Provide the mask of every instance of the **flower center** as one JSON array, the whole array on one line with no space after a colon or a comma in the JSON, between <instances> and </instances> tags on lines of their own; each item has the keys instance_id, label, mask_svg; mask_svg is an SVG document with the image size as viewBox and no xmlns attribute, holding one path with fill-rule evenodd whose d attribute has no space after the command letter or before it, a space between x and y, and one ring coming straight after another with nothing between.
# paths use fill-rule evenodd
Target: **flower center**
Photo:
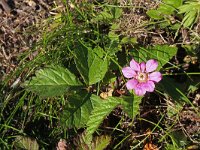
<instances>
[{"instance_id":1,"label":"flower center","mask_svg":"<svg viewBox=\"0 0 200 150\"><path fill-rule=\"evenodd\" d=\"M139 82L147 82L148 78L148 74L146 73L142 73L142 72L138 74L137 79Z\"/></svg>"}]
</instances>

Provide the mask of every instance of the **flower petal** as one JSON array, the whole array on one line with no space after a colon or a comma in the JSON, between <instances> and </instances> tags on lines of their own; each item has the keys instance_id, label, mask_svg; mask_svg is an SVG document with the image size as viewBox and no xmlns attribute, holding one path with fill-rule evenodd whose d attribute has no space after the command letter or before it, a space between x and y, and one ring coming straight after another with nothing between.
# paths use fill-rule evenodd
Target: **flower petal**
<instances>
[{"instance_id":1,"label":"flower petal","mask_svg":"<svg viewBox=\"0 0 200 150\"><path fill-rule=\"evenodd\" d=\"M153 81L148 81L145 83L143 83L142 88L146 89L145 90L149 92L153 92L155 88L155 85Z\"/></svg>"},{"instance_id":2,"label":"flower petal","mask_svg":"<svg viewBox=\"0 0 200 150\"><path fill-rule=\"evenodd\" d=\"M143 61L141 64L140 62L140 66L141 72L145 72L146 65Z\"/></svg>"},{"instance_id":3,"label":"flower petal","mask_svg":"<svg viewBox=\"0 0 200 150\"><path fill-rule=\"evenodd\" d=\"M137 63L133 58L130 62L130 66L133 70L138 71L140 71L140 67L139 63Z\"/></svg>"},{"instance_id":4,"label":"flower petal","mask_svg":"<svg viewBox=\"0 0 200 150\"><path fill-rule=\"evenodd\" d=\"M137 87L138 81L136 79L133 79L129 80L126 84L126 86L128 90L135 89L136 85Z\"/></svg>"},{"instance_id":5,"label":"flower petal","mask_svg":"<svg viewBox=\"0 0 200 150\"><path fill-rule=\"evenodd\" d=\"M151 72L155 70L156 70L156 69L158 66L158 62L156 60L152 59L150 60L148 60L146 64L146 72Z\"/></svg>"},{"instance_id":6,"label":"flower petal","mask_svg":"<svg viewBox=\"0 0 200 150\"><path fill-rule=\"evenodd\" d=\"M149 79L150 80L155 82L159 82L162 78L162 74L159 72L152 72L154 73L150 73L148 77Z\"/></svg>"},{"instance_id":7,"label":"flower petal","mask_svg":"<svg viewBox=\"0 0 200 150\"><path fill-rule=\"evenodd\" d=\"M135 94L139 96L143 96L146 92L146 90L144 88L143 89L139 83L135 88L134 91L135 89Z\"/></svg>"},{"instance_id":8,"label":"flower petal","mask_svg":"<svg viewBox=\"0 0 200 150\"><path fill-rule=\"evenodd\" d=\"M134 70L130 67L124 67L122 70L123 75L127 78L133 78L136 74Z\"/></svg>"}]
</instances>

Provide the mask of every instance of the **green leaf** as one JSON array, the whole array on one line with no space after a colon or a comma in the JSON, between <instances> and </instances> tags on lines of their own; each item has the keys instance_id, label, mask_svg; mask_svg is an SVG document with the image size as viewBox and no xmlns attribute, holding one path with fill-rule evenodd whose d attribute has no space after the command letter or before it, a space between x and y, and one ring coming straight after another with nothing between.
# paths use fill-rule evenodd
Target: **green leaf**
<instances>
[{"instance_id":1,"label":"green leaf","mask_svg":"<svg viewBox=\"0 0 200 150\"><path fill-rule=\"evenodd\" d=\"M106 116L110 114L110 113L116 106L120 104L122 100L121 98L109 97L105 100L102 100L100 105L98 105L94 106L94 108L90 117L87 123L86 136L86 141L87 143L91 141L92 137L92 134L96 131L99 126L103 121ZM97 96L93 95L91 98L92 101L97 101L101 100L101 98Z\"/></svg>"},{"instance_id":2,"label":"green leaf","mask_svg":"<svg viewBox=\"0 0 200 150\"><path fill-rule=\"evenodd\" d=\"M112 31L110 33L109 31L108 37L109 35L109 40L110 38L109 44L106 45L105 48L106 51L109 56L116 56L116 53L122 49L121 45L119 43L119 35L118 35Z\"/></svg>"},{"instance_id":3,"label":"green leaf","mask_svg":"<svg viewBox=\"0 0 200 150\"><path fill-rule=\"evenodd\" d=\"M107 13L104 9L104 11L100 12L101 13L96 16L96 18L92 21L107 21L108 20L109 22L112 18L113 20L113 15L108 12Z\"/></svg>"},{"instance_id":4,"label":"green leaf","mask_svg":"<svg viewBox=\"0 0 200 150\"><path fill-rule=\"evenodd\" d=\"M123 101L122 102L122 107L124 108L123 110L127 113L130 118L134 119L135 117L139 112L139 106L143 97L134 95L127 97L122 97Z\"/></svg>"},{"instance_id":5,"label":"green leaf","mask_svg":"<svg viewBox=\"0 0 200 150\"><path fill-rule=\"evenodd\" d=\"M112 14L111 14L108 12L107 12L104 11L100 13L98 17L99 17L98 20L109 20L113 18Z\"/></svg>"},{"instance_id":6,"label":"green leaf","mask_svg":"<svg viewBox=\"0 0 200 150\"><path fill-rule=\"evenodd\" d=\"M14 142L14 145L16 149L20 149L35 150L39 150L39 146L36 140L32 138L23 136L17 136Z\"/></svg>"},{"instance_id":7,"label":"green leaf","mask_svg":"<svg viewBox=\"0 0 200 150\"><path fill-rule=\"evenodd\" d=\"M119 43L119 35L112 31L111 30L108 34L109 39L112 41L118 41Z\"/></svg>"},{"instance_id":8,"label":"green leaf","mask_svg":"<svg viewBox=\"0 0 200 150\"><path fill-rule=\"evenodd\" d=\"M123 39L122 37L121 44L128 44L128 43L132 44L136 44L137 43L137 39L135 38L124 37Z\"/></svg>"},{"instance_id":9,"label":"green leaf","mask_svg":"<svg viewBox=\"0 0 200 150\"><path fill-rule=\"evenodd\" d=\"M172 6L176 8L177 8L182 5L183 1L182 3L182 0L162 0L163 2L164 3Z\"/></svg>"},{"instance_id":10,"label":"green leaf","mask_svg":"<svg viewBox=\"0 0 200 150\"><path fill-rule=\"evenodd\" d=\"M113 19L117 19L121 17L122 15L123 10L121 8L113 7L105 7L103 11L98 14L94 20L95 21L107 21L109 22L113 20Z\"/></svg>"},{"instance_id":11,"label":"green leaf","mask_svg":"<svg viewBox=\"0 0 200 150\"><path fill-rule=\"evenodd\" d=\"M104 51L101 47L97 46L99 47L95 47L93 50L93 51L98 57L103 59L105 51L104 53Z\"/></svg>"},{"instance_id":12,"label":"green leaf","mask_svg":"<svg viewBox=\"0 0 200 150\"><path fill-rule=\"evenodd\" d=\"M184 4L186 5L183 5L178 8L179 10L178 14L182 14L188 12L192 9L192 5Z\"/></svg>"},{"instance_id":13,"label":"green leaf","mask_svg":"<svg viewBox=\"0 0 200 150\"><path fill-rule=\"evenodd\" d=\"M122 15L123 10L120 8L116 7L112 7L111 9L113 16L113 18L117 19L121 17Z\"/></svg>"},{"instance_id":14,"label":"green leaf","mask_svg":"<svg viewBox=\"0 0 200 150\"><path fill-rule=\"evenodd\" d=\"M172 24L168 21L167 21L160 23L159 26L161 29L165 29L166 27L170 27L171 25Z\"/></svg>"},{"instance_id":15,"label":"green leaf","mask_svg":"<svg viewBox=\"0 0 200 150\"><path fill-rule=\"evenodd\" d=\"M182 5L182 0L163 0L163 3L159 5L158 9L156 10L151 10L147 11L147 15L153 19L159 20L164 18L164 15L172 15L176 9L177 8Z\"/></svg>"},{"instance_id":16,"label":"green leaf","mask_svg":"<svg viewBox=\"0 0 200 150\"><path fill-rule=\"evenodd\" d=\"M200 7L200 3L197 1L190 1L192 2L187 2L183 5L179 7L178 6L179 11L178 13L180 14L184 14L184 19L183 17L182 23L184 27L189 27L193 25L197 20L199 15Z\"/></svg>"},{"instance_id":17,"label":"green leaf","mask_svg":"<svg viewBox=\"0 0 200 150\"><path fill-rule=\"evenodd\" d=\"M111 138L112 137L108 136L102 135L103 136L99 136L95 138L92 142L92 150L103 150L110 144Z\"/></svg>"},{"instance_id":18,"label":"green leaf","mask_svg":"<svg viewBox=\"0 0 200 150\"><path fill-rule=\"evenodd\" d=\"M169 15L173 14L173 13L175 10L175 8L169 5L164 4L160 4L159 8L156 10L159 11L161 15Z\"/></svg>"},{"instance_id":19,"label":"green leaf","mask_svg":"<svg viewBox=\"0 0 200 150\"><path fill-rule=\"evenodd\" d=\"M154 59L158 60L159 64L158 68L157 68L158 70L168 62L172 57L176 55L177 51L177 48L176 47L172 47L167 45L157 45L153 47L149 47L146 49L142 48L139 50L132 50L130 53L136 61L140 62L145 61L145 62L150 59Z\"/></svg>"},{"instance_id":20,"label":"green leaf","mask_svg":"<svg viewBox=\"0 0 200 150\"><path fill-rule=\"evenodd\" d=\"M31 79L30 81L26 81L25 84L26 89L30 91L34 92L39 95L45 97L49 97L58 96L64 94L67 90L68 89L73 87L77 87L82 85L79 80L75 77L75 75L71 73L68 69L58 66L54 66L56 67L51 67L39 70L40 71L36 72L36 76Z\"/></svg>"},{"instance_id":21,"label":"green leaf","mask_svg":"<svg viewBox=\"0 0 200 150\"><path fill-rule=\"evenodd\" d=\"M85 46L81 45L78 48L74 50L75 54L75 60L76 66L77 68L84 80L87 85L91 85L96 83L103 79L108 69L108 58L106 57L102 58L102 49L95 48L95 50L94 50L89 47L86 48Z\"/></svg>"},{"instance_id":22,"label":"green leaf","mask_svg":"<svg viewBox=\"0 0 200 150\"><path fill-rule=\"evenodd\" d=\"M181 26L181 24L180 23L176 23L172 25L169 27L169 29L174 30L178 30Z\"/></svg>"},{"instance_id":23,"label":"green leaf","mask_svg":"<svg viewBox=\"0 0 200 150\"><path fill-rule=\"evenodd\" d=\"M182 21L184 27L189 27L194 23L197 16L197 12L194 10L193 10L189 12L185 14L185 15Z\"/></svg>"},{"instance_id":24,"label":"green leaf","mask_svg":"<svg viewBox=\"0 0 200 150\"><path fill-rule=\"evenodd\" d=\"M88 120L90 116L91 112L93 109L93 107L100 103L100 100L98 99L92 99L90 98L91 94L87 93L87 91L80 91L77 93L75 93L67 98L68 102L67 104L64 108L61 118L61 122L64 127L71 128L75 128L73 127L79 128L84 127Z\"/></svg>"},{"instance_id":25,"label":"green leaf","mask_svg":"<svg viewBox=\"0 0 200 150\"><path fill-rule=\"evenodd\" d=\"M116 81L116 76L111 70L107 72L103 80L103 82L104 84L113 83ZM114 87L113 86L113 88L114 88Z\"/></svg>"},{"instance_id":26,"label":"green leaf","mask_svg":"<svg viewBox=\"0 0 200 150\"><path fill-rule=\"evenodd\" d=\"M178 6L179 12L177 13L181 14L189 12L192 10L194 10L198 11L200 8L200 3L197 1L193 2L188 2L183 5L179 7Z\"/></svg>"},{"instance_id":27,"label":"green leaf","mask_svg":"<svg viewBox=\"0 0 200 150\"><path fill-rule=\"evenodd\" d=\"M163 19L163 17L160 12L161 11L155 10L148 10L146 13L150 18L158 20Z\"/></svg>"},{"instance_id":28,"label":"green leaf","mask_svg":"<svg viewBox=\"0 0 200 150\"><path fill-rule=\"evenodd\" d=\"M112 30L116 30L120 28L120 25L116 23L113 23L110 28Z\"/></svg>"}]
</instances>

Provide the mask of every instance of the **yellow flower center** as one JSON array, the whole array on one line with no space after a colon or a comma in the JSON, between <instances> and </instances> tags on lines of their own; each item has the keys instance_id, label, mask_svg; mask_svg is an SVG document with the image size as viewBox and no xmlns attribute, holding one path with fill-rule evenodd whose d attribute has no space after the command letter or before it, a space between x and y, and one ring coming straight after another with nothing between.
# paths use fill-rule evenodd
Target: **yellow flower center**
<instances>
[{"instance_id":1,"label":"yellow flower center","mask_svg":"<svg viewBox=\"0 0 200 150\"><path fill-rule=\"evenodd\" d=\"M146 73L139 73L137 77L138 82L141 82L139 83L143 82L147 82L148 78L148 74Z\"/></svg>"}]
</instances>

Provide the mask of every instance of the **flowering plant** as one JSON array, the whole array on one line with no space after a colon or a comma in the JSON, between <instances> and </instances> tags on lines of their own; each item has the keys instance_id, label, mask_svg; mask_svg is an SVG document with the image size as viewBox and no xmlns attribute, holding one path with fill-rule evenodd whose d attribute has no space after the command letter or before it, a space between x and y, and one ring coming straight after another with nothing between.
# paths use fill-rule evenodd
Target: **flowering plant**
<instances>
[{"instance_id":1,"label":"flowering plant","mask_svg":"<svg viewBox=\"0 0 200 150\"><path fill-rule=\"evenodd\" d=\"M129 90L134 89L136 95L141 96L142 96L147 92L153 92L155 88L155 83L158 83L162 78L162 74L159 72L155 71L158 66L158 62L156 60L152 59L147 61L145 64L145 62L137 63L133 58L130 62L130 67L124 67L122 70L123 75L127 78L130 79L126 84L127 89Z\"/></svg>"}]
</instances>

